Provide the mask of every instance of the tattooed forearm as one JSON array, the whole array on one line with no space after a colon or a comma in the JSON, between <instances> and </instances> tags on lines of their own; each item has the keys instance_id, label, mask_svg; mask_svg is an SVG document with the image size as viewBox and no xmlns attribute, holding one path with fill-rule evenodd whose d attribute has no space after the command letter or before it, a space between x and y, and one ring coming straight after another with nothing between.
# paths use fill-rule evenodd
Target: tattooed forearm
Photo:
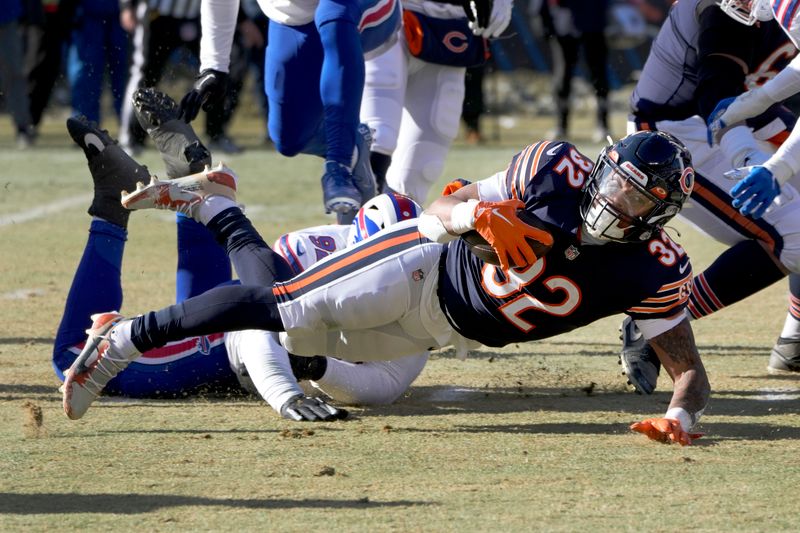
<instances>
[{"instance_id":1,"label":"tattooed forearm","mask_svg":"<svg viewBox=\"0 0 800 533\"><path fill-rule=\"evenodd\" d=\"M706 405L710 395L710 387L706 373L696 346L690 323L687 318L674 328L654 338L650 341L665 369L673 379L674 383L672 401L669 407L681 407L688 411L693 417L698 417Z\"/></svg>"},{"instance_id":2,"label":"tattooed forearm","mask_svg":"<svg viewBox=\"0 0 800 533\"><path fill-rule=\"evenodd\" d=\"M696 346L692 330L687 318L675 327L668 331L650 340L652 346L674 362L677 366L692 366L698 363L700 359Z\"/></svg>"}]
</instances>

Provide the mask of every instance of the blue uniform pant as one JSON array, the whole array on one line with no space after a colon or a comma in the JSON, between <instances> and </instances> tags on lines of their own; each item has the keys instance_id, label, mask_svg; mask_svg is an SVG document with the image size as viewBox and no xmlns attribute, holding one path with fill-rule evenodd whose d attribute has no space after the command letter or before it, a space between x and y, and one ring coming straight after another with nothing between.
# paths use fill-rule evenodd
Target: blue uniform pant
<instances>
[{"instance_id":1,"label":"blue uniform pant","mask_svg":"<svg viewBox=\"0 0 800 533\"><path fill-rule=\"evenodd\" d=\"M73 280L55 342L52 364L59 379L64 380L63 372L72 364L86 339L85 330L91 325L90 314L121 309L123 298L121 279L121 268L127 232L120 227L101 220L94 220L90 227L88 241ZM177 397L193 393L200 389L223 389L238 388L236 377L230 369L221 332L187 339L145 353L109 383L105 390L110 394L137 397ZM181 301L229 280L231 275L230 263L224 249L215 242L211 233L205 227L190 219L178 216L178 244L177 299Z\"/></svg>"},{"instance_id":2,"label":"blue uniform pant","mask_svg":"<svg viewBox=\"0 0 800 533\"><path fill-rule=\"evenodd\" d=\"M393 39L400 22L400 8L398 0L362 0L355 2L340 0L320 0L313 22L299 26L290 26L270 21L268 46L265 61L265 89L269 104L269 133L279 152L290 157L300 153L316 155L350 165L354 147L364 81L364 54L375 50Z\"/></svg>"},{"instance_id":3,"label":"blue uniform pant","mask_svg":"<svg viewBox=\"0 0 800 533\"><path fill-rule=\"evenodd\" d=\"M104 74L108 65L110 85L115 113L119 118L127 77L127 36L120 25L118 17L98 17L85 15L80 18L79 27L72 32L72 42L68 54L68 77L72 93L72 107L75 114L84 115L91 120L100 122L100 102L104 81Z\"/></svg>"}]
</instances>

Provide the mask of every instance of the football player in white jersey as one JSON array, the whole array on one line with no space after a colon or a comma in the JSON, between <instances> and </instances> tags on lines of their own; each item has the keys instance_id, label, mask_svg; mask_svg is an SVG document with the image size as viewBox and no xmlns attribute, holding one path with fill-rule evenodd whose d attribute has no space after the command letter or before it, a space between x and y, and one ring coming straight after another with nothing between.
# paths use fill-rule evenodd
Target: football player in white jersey
<instances>
[{"instance_id":1,"label":"football player in white jersey","mask_svg":"<svg viewBox=\"0 0 800 533\"><path fill-rule=\"evenodd\" d=\"M797 176L800 171L800 128L793 127L779 148L767 158L744 162L731 176L741 180L732 188L733 204L742 213L767 219L773 214L782 211L786 198L796 194ZM725 144L739 135L744 122L800 91L800 55L796 57L761 86L754 86L740 95L721 99L708 118L708 144ZM747 26L760 26L773 22L779 25L797 49L800 42L800 2L792 0L721 0L720 8L735 20ZM795 275L790 275L790 309L781 334L772 351L768 368L772 372L800 372L800 282Z\"/></svg>"},{"instance_id":2,"label":"football player in white jersey","mask_svg":"<svg viewBox=\"0 0 800 533\"><path fill-rule=\"evenodd\" d=\"M318 397L321 391L338 402L363 405L391 403L403 393L419 374L427 361L427 352L391 361L356 364L325 357L302 358L290 356L271 333L260 331L243 331L224 335L220 333L190 338L145 353L108 385L107 393L133 397L184 397L200 390L225 390L236 388L236 379L245 389L258 394L283 417L296 420L329 420L346 416L346 411L334 407ZM123 293L120 274L127 233L128 211L121 208L118 197L121 190L133 188L149 174L146 168L137 164L124 153L109 135L84 119L70 118L67 124L74 141L84 149L95 184L95 198L89 212L94 216L81 262L77 268L55 343L53 365L59 378L81 350L87 316L107 307L120 308ZM362 207L352 225L326 225L290 233L279 238L275 245L295 274L348 245L355 244L395 223L419 216L421 207L408 198L392 193L377 196ZM165 132L175 124L161 124L154 128L151 120L148 129L159 149L176 151L162 154L172 171L188 170L188 163L180 159L186 148L199 141L189 125L179 126L184 135ZM183 248L198 244L185 240L179 243L180 268L193 278L195 287L214 286L229 281L229 270L206 268L205 246L197 254ZM138 112L146 99L149 120L154 106L171 107L158 116L172 116L170 110L175 104L163 93L147 88L137 98ZM296 379L310 380L314 388L304 391ZM178 301L184 300L179 291Z\"/></svg>"},{"instance_id":3,"label":"football player in white jersey","mask_svg":"<svg viewBox=\"0 0 800 533\"><path fill-rule=\"evenodd\" d=\"M404 393L421 372L429 358L427 352L387 361L372 361L356 363L326 356L300 357L290 355L280 342L276 333L260 330L247 330L225 333L225 344L231 367L244 388L259 395L285 417L300 420L307 419L303 412L303 402L308 403L297 381L308 382L312 388L305 391L312 397L322 392L337 402L352 405L379 405L392 403ZM323 225L288 233L278 238L273 248L287 261L294 275L300 274L312 265L345 248L369 237L396 223L416 217L422 212L421 207L409 198L395 193L377 195L362 207L351 225Z\"/></svg>"},{"instance_id":4,"label":"football player in white jersey","mask_svg":"<svg viewBox=\"0 0 800 533\"><path fill-rule=\"evenodd\" d=\"M366 78L360 118L374 131L371 160L380 190L386 187L411 197L418 202L425 203L431 186L442 172L446 155L457 134L464 96L464 80L467 67L482 64L486 58L489 39L499 37L510 23L513 4L511 0L493 0L489 22L485 28L469 21L460 5L424 0L402 0L404 23L397 42L387 51L366 61Z\"/></svg>"},{"instance_id":5,"label":"football player in white jersey","mask_svg":"<svg viewBox=\"0 0 800 533\"><path fill-rule=\"evenodd\" d=\"M270 20L268 45L265 60L265 89L269 102L269 132L277 150L289 157L302 153L324 158L324 173L322 177L323 202L326 212L336 212L340 224L351 221L357 209L376 192L375 178L370 165L370 147L372 138L368 127L358 122L365 75L364 57L381 53L394 43L401 21L400 0L358 0L346 2L331 0L259 0L259 5ZM225 91L232 39L237 15L238 1L208 0L201 5L201 71L193 89L181 100L181 114L188 121L192 120L207 100L219 98ZM463 12L479 21L486 19L491 2L484 0L444 0L460 6Z\"/></svg>"}]
</instances>

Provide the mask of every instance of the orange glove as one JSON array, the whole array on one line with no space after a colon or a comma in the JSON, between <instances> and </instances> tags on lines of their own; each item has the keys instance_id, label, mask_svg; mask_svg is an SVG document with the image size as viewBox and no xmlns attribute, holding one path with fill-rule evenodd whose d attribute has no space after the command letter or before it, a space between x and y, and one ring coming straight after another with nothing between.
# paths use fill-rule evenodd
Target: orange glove
<instances>
[{"instance_id":1,"label":"orange glove","mask_svg":"<svg viewBox=\"0 0 800 533\"><path fill-rule=\"evenodd\" d=\"M470 182L462 178L458 178L453 180L446 184L442 192L441 196L447 196L455 192L465 186L470 184Z\"/></svg>"},{"instance_id":2,"label":"orange glove","mask_svg":"<svg viewBox=\"0 0 800 533\"><path fill-rule=\"evenodd\" d=\"M690 445L693 439L701 438L703 433L688 433L683 430L679 421L671 418L651 418L643 421L634 423L630 427L631 430L645 434L650 439L665 443L677 442L683 446Z\"/></svg>"},{"instance_id":3,"label":"orange glove","mask_svg":"<svg viewBox=\"0 0 800 533\"><path fill-rule=\"evenodd\" d=\"M532 227L520 220L516 214L517 210L524 208L524 203L516 198L498 202L479 202L476 206L474 212L475 228L478 232L498 254L501 269L507 273L512 266L522 267L534 264L538 258L528 243L527 237L548 246L553 246L553 237L549 232Z\"/></svg>"}]
</instances>

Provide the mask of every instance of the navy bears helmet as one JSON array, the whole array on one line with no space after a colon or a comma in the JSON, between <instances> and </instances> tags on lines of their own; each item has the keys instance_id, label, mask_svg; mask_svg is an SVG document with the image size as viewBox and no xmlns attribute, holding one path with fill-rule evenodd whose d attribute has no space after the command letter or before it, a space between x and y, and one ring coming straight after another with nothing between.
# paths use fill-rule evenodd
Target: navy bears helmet
<instances>
[{"instance_id":1,"label":"navy bears helmet","mask_svg":"<svg viewBox=\"0 0 800 533\"><path fill-rule=\"evenodd\" d=\"M689 151L677 138L665 132L655 131L641 131L628 136L605 148L601 153L585 185L580 210L584 223L584 231L598 240L621 242L642 242L650 239L680 210L690 194L694 183L694 172Z\"/></svg>"}]
</instances>

